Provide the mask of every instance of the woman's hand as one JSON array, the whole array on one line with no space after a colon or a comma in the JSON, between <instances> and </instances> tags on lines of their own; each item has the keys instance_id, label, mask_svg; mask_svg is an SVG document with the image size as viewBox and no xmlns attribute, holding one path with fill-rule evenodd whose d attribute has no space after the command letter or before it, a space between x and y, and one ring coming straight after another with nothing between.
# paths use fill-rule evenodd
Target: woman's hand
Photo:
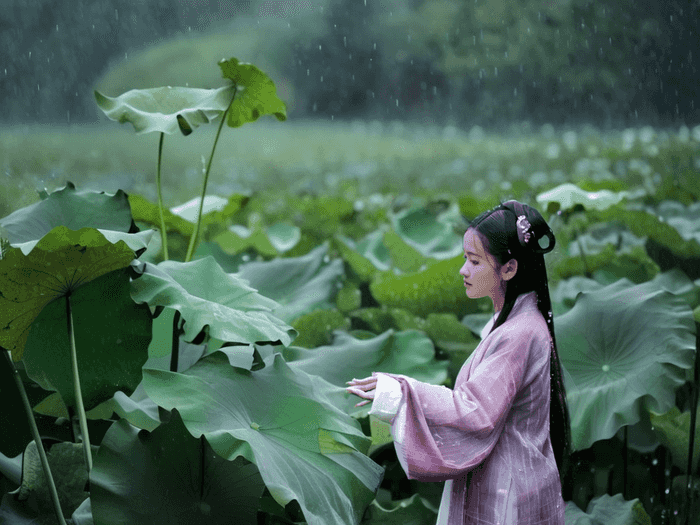
<instances>
[{"instance_id":1,"label":"woman's hand","mask_svg":"<svg viewBox=\"0 0 700 525\"><path fill-rule=\"evenodd\" d=\"M354 379L345 383L349 385L346 390L350 393L367 400L356 404L355 407L359 407L369 403L374 399L377 382L376 372L373 372L372 376L362 379Z\"/></svg>"}]
</instances>

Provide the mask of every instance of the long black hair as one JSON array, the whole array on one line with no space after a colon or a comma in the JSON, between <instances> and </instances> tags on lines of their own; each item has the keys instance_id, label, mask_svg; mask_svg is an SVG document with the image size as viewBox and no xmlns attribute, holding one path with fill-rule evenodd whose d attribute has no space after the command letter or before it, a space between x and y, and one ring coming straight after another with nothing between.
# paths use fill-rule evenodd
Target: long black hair
<instances>
[{"instance_id":1,"label":"long black hair","mask_svg":"<svg viewBox=\"0 0 700 525\"><path fill-rule=\"evenodd\" d=\"M537 210L525 204L511 200L483 213L470 222L469 229L473 229L480 239L486 251L494 257L499 267L514 258L518 263L516 275L506 283L504 304L498 317L493 326L492 331L504 323L512 310L518 296L535 290L537 297L537 306L547 323L551 338L550 367L550 437L564 492L569 490L569 463L571 451L571 433L570 420L562 374L561 364L558 355L553 323L553 317L546 270L544 260L544 254L552 250L555 244L555 237L545 220Z\"/></svg>"}]
</instances>

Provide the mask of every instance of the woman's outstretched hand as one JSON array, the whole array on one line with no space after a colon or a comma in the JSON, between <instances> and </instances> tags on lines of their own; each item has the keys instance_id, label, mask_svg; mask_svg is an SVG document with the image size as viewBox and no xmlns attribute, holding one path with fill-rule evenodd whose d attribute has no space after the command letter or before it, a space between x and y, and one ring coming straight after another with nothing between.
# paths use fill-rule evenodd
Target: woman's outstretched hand
<instances>
[{"instance_id":1,"label":"woman's outstretched hand","mask_svg":"<svg viewBox=\"0 0 700 525\"><path fill-rule=\"evenodd\" d=\"M376 372L373 372L372 376L362 379L354 379L345 383L351 386L346 388L347 392L358 396L366 400L356 404L355 407L359 407L369 403L374 399L377 382Z\"/></svg>"}]
</instances>

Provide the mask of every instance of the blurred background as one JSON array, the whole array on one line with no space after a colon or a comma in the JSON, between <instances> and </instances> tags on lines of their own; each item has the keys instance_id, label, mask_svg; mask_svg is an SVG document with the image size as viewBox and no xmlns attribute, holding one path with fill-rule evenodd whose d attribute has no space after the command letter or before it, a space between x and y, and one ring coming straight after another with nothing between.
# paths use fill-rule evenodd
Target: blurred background
<instances>
[{"instance_id":1,"label":"blurred background","mask_svg":"<svg viewBox=\"0 0 700 525\"><path fill-rule=\"evenodd\" d=\"M583 154L595 163L611 132L622 147L649 144L666 129L686 139L699 133L697 45L700 1L602 0L146 0L135 2L124 0L4 0L0 16L0 160L9 189L0 205L0 212L37 199L35 189L56 189L68 180L111 192L121 187L154 198L156 134L136 138L130 126L109 122L95 105L93 89L113 97L131 89L169 85L211 88L223 85L217 60L232 57L256 64L272 78L288 107L289 121L280 124L267 117L253 125L224 133L213 171L213 182L220 192L255 190L274 184L296 191L336 191L341 181L354 180L359 194L418 186L449 189L457 182L474 191L518 177L535 177L535 183L561 182L576 166L560 160L567 151L578 161ZM195 193L214 130L207 129L189 138L167 137L164 154L165 200L170 206ZM493 160L497 150L520 155L521 159ZM167 187L167 175L180 177L178 185ZM602 171L615 175L614 161Z\"/></svg>"},{"instance_id":2,"label":"blurred background","mask_svg":"<svg viewBox=\"0 0 700 525\"><path fill-rule=\"evenodd\" d=\"M99 117L91 92L97 86L113 97L131 88L194 84L205 87L220 85L219 72L211 63L222 56L234 56L257 64L271 76L289 105L291 118L390 119L463 126L503 126L515 121L607 127L649 124L654 126L699 121L697 47L700 5L697 1L601 0L199 0L144 0L137 2L125 0L4 0L0 23L0 70L1 121L6 124L94 122Z\"/></svg>"}]
</instances>

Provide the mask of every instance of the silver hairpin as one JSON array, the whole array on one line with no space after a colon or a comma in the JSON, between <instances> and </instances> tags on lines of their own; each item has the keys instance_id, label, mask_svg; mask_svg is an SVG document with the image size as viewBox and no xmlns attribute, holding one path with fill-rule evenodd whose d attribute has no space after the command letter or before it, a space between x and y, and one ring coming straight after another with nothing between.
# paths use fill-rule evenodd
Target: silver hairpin
<instances>
[{"instance_id":1,"label":"silver hairpin","mask_svg":"<svg viewBox=\"0 0 700 525\"><path fill-rule=\"evenodd\" d=\"M529 242L530 238L534 233L532 232L531 225L527 219L525 215L520 215L517 220L516 225L518 230L519 236L525 245Z\"/></svg>"}]
</instances>

